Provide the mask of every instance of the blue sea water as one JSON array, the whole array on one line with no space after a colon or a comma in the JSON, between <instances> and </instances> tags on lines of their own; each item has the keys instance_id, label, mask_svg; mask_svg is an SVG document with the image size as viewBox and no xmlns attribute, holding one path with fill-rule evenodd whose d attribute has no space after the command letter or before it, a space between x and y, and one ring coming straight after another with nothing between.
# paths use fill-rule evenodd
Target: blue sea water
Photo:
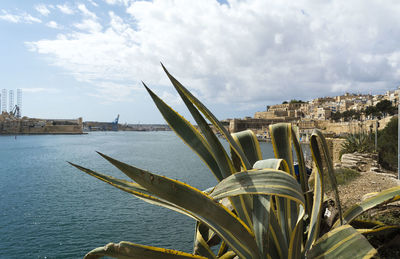
<instances>
[{"instance_id":1,"label":"blue sea water","mask_svg":"<svg viewBox=\"0 0 400 259\"><path fill-rule=\"evenodd\" d=\"M127 179L121 172L99 156L95 151L99 151L119 160L153 172L182 181L200 189L205 189L216 184L214 176L198 157L172 132L97 132L84 135L66 135L10 136L0 136L0 258L81 258L90 250L111 242L128 241L191 252L194 226L194 220L176 212L146 203L129 194L117 189L78 170L67 163L69 161L102 173L108 174L120 178ZM274 157L270 143L260 143L264 158Z\"/></svg>"}]
</instances>

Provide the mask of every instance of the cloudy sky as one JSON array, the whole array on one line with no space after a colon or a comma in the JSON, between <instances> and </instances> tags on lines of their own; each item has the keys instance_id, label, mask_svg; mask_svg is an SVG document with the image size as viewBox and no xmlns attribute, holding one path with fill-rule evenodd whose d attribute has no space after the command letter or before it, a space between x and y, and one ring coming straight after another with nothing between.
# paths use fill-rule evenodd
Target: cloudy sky
<instances>
[{"instance_id":1,"label":"cloudy sky","mask_svg":"<svg viewBox=\"0 0 400 259\"><path fill-rule=\"evenodd\" d=\"M253 116L255 111L265 110L265 106L292 99L309 100L316 97L338 95L345 92L366 93L380 93L397 88L400 84L400 1L367 1L363 0L303 1L229 0L225 1L205 0L156 0L152 1L104 0L57 1L0 0L0 88L12 89L23 88L23 115L44 118L74 118L82 116L86 120L111 121L120 113L122 122L135 123L158 123L164 122L141 84L142 80L168 103L183 115L188 115L162 70L160 62L164 64L170 72L206 104L220 119L236 117Z\"/></svg>"}]
</instances>

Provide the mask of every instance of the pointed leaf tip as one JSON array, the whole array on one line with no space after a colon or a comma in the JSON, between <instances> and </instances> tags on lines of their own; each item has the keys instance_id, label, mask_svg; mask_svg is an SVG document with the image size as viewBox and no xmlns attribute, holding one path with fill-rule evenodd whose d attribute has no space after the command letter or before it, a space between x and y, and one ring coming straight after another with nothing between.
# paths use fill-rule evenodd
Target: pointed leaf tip
<instances>
[{"instance_id":1,"label":"pointed leaf tip","mask_svg":"<svg viewBox=\"0 0 400 259\"><path fill-rule=\"evenodd\" d=\"M107 160L111 159L112 158L98 151L95 152L97 153L101 156Z\"/></svg>"},{"instance_id":2,"label":"pointed leaf tip","mask_svg":"<svg viewBox=\"0 0 400 259\"><path fill-rule=\"evenodd\" d=\"M88 169L79 165L75 164L71 162L68 162L69 164L73 166L79 170L84 171L82 172L87 172L84 170L88 170Z\"/></svg>"},{"instance_id":3,"label":"pointed leaf tip","mask_svg":"<svg viewBox=\"0 0 400 259\"><path fill-rule=\"evenodd\" d=\"M141 81L143 85L146 89L148 92L149 89L147 85L142 81Z\"/></svg>"},{"instance_id":4,"label":"pointed leaf tip","mask_svg":"<svg viewBox=\"0 0 400 259\"><path fill-rule=\"evenodd\" d=\"M145 88L152 98L154 101L155 96L156 97L159 99L157 95L148 87L143 82L143 84Z\"/></svg>"},{"instance_id":5,"label":"pointed leaf tip","mask_svg":"<svg viewBox=\"0 0 400 259\"><path fill-rule=\"evenodd\" d=\"M169 73L165 66L164 66L162 62L160 62L161 65L164 71L169 75Z\"/></svg>"},{"instance_id":6,"label":"pointed leaf tip","mask_svg":"<svg viewBox=\"0 0 400 259\"><path fill-rule=\"evenodd\" d=\"M78 165L68 161L66 162L73 166L79 169L79 166Z\"/></svg>"},{"instance_id":7,"label":"pointed leaf tip","mask_svg":"<svg viewBox=\"0 0 400 259\"><path fill-rule=\"evenodd\" d=\"M99 151L95 151L95 152L104 158L105 155Z\"/></svg>"}]
</instances>

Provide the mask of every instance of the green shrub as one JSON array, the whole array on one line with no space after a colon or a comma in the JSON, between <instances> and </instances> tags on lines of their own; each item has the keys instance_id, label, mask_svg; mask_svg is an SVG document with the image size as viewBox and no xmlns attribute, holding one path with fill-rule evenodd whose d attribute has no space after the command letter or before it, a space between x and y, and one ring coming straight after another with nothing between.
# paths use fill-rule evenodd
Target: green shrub
<instances>
[{"instance_id":1,"label":"green shrub","mask_svg":"<svg viewBox=\"0 0 400 259\"><path fill-rule=\"evenodd\" d=\"M398 117L393 117L383 130L379 131L378 142L378 146L379 162L384 169L392 170L397 171L397 162L398 156L397 158L398 144Z\"/></svg>"},{"instance_id":2,"label":"green shrub","mask_svg":"<svg viewBox=\"0 0 400 259\"><path fill-rule=\"evenodd\" d=\"M354 133L356 134L351 134L347 136L345 140L342 144L341 147L340 156L347 153L352 153L356 152L363 153L367 153L374 152L374 142L372 136L368 134L362 133Z\"/></svg>"}]
</instances>

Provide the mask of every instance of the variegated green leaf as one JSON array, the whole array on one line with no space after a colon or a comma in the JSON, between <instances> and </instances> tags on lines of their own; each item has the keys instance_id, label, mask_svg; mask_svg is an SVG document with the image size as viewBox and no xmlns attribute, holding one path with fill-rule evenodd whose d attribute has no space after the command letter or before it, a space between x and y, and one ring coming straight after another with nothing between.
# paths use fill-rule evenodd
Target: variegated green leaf
<instances>
[{"instance_id":1,"label":"variegated green leaf","mask_svg":"<svg viewBox=\"0 0 400 259\"><path fill-rule=\"evenodd\" d=\"M234 195L252 194L265 195L272 195L292 200L301 206L301 211L298 215L294 228L301 223L304 212L304 197L300 186L294 178L289 174L278 170L270 169L262 169L260 170L254 170L237 173L225 179L218 184L210 195L216 199L227 197ZM270 246L268 247L274 250L276 254L282 255L282 258L287 258L288 254L288 248L289 240L285 240L280 228L272 211L267 215L271 216L270 221L271 240L275 246ZM301 242L302 238L300 233L302 233L302 229L300 226L297 233L296 231L297 238L294 242L300 242L300 244L293 243L293 253L296 254L301 247Z\"/></svg>"},{"instance_id":2,"label":"variegated green leaf","mask_svg":"<svg viewBox=\"0 0 400 259\"><path fill-rule=\"evenodd\" d=\"M308 181L308 176L306 172L306 167L305 162L304 155L297 136L295 133L293 127L292 129L293 143L294 149L296 153L297 161L299 168L299 178L302 189L304 194L305 194L307 214L311 215L311 210L313 197L311 192L309 192Z\"/></svg>"},{"instance_id":3,"label":"variegated green leaf","mask_svg":"<svg viewBox=\"0 0 400 259\"><path fill-rule=\"evenodd\" d=\"M255 169L263 169L268 168L277 170L281 170L286 172L289 173L289 168L285 160L283 159L269 158L271 159L260 160L255 163L253 167Z\"/></svg>"},{"instance_id":4,"label":"variegated green leaf","mask_svg":"<svg viewBox=\"0 0 400 259\"><path fill-rule=\"evenodd\" d=\"M288 258L289 242L290 241L286 239L286 235L283 233L278 221L274 207L275 205L272 198L270 202L271 204L270 208L271 208L269 216L269 221L270 225L269 232L269 254L270 254L272 258Z\"/></svg>"},{"instance_id":5,"label":"variegated green leaf","mask_svg":"<svg viewBox=\"0 0 400 259\"><path fill-rule=\"evenodd\" d=\"M222 179L218 179L219 181L235 172L232 162L226 152L224 148L206 121L200 113L189 99L183 92L179 90L180 83L170 76L171 81L173 85L177 85L178 93L184 102L190 112L197 123L208 143L214 155L221 172Z\"/></svg>"},{"instance_id":6,"label":"variegated green leaf","mask_svg":"<svg viewBox=\"0 0 400 259\"><path fill-rule=\"evenodd\" d=\"M247 224L254 229L256 235L256 239L260 247L260 242L259 238L261 238L260 234L269 229L264 227L264 230L259 229L253 225L253 220L259 218L268 218L267 215L262 216L263 213L267 213L261 203L265 202L265 199L261 198L254 198L259 201L253 201L253 196L245 195L247 196L239 196L242 202L241 203L240 210L237 211L239 215L244 214ZM243 152L252 166L257 161L262 159L262 156L259 144L255 134L250 130L240 131L242 132L232 133L231 135L233 139L243 151ZM232 159L234 161L238 161L236 153L231 149ZM241 167L240 163L236 163L235 166L238 171L240 171ZM232 197L233 202L237 204L237 198ZM258 222L258 227L262 226Z\"/></svg>"},{"instance_id":7,"label":"variegated green leaf","mask_svg":"<svg viewBox=\"0 0 400 259\"><path fill-rule=\"evenodd\" d=\"M263 233L267 234L267 241L262 243L265 244L261 247L273 258L288 258L288 242L289 242L283 234L275 215L274 210L269 210L270 206L267 211L266 209L263 213L260 206L261 211L257 212L262 215L264 213L265 220L264 226L260 225L254 224L254 231L256 236L256 240L262 236L258 237L256 233ZM259 160L253 165L254 169L264 169L268 168L277 170L280 169L288 173L289 173L289 169L287 164L285 160L272 158L272 159ZM268 226L268 230L264 230L265 226ZM269 198L268 201L270 205L272 202ZM265 234L261 237L265 238ZM256 229L258 226L259 230ZM256 212L254 210L254 215Z\"/></svg>"},{"instance_id":8,"label":"variegated green leaf","mask_svg":"<svg viewBox=\"0 0 400 259\"><path fill-rule=\"evenodd\" d=\"M230 145L239 156L245 169L251 169L251 166L249 162L243 152L239 147L235 141L234 141L229 133L218 119L211 113L207 107L206 107L194 96L177 80L169 73L165 67L161 64L168 77L169 77L176 90L186 96L197 108L216 128L226 139Z\"/></svg>"},{"instance_id":9,"label":"variegated green leaf","mask_svg":"<svg viewBox=\"0 0 400 259\"><path fill-rule=\"evenodd\" d=\"M208 258L202 256L194 255L179 251L175 250L168 249L149 246L141 245L123 241L117 244L110 243L103 247L96 248L85 255L84 259L95 259L107 256L115 258L124 259L146 258L163 259L187 259L191 258L206 259Z\"/></svg>"},{"instance_id":10,"label":"variegated green leaf","mask_svg":"<svg viewBox=\"0 0 400 259\"><path fill-rule=\"evenodd\" d=\"M347 223L349 223L358 216L360 215L367 210L377 206L378 205L386 203L397 200L400 198L400 186L390 188L383 191L374 196L367 199L363 201L359 204L355 205L349 209L343 214L344 220ZM336 221L333 227L338 227L339 223L340 222Z\"/></svg>"},{"instance_id":11,"label":"variegated green leaf","mask_svg":"<svg viewBox=\"0 0 400 259\"><path fill-rule=\"evenodd\" d=\"M273 147L275 158L280 159L284 159L287 163L289 167L290 173L293 176L295 176L293 164L292 145L292 131L291 124L287 123L278 123L269 126L270 133L271 137L271 140Z\"/></svg>"},{"instance_id":12,"label":"variegated green leaf","mask_svg":"<svg viewBox=\"0 0 400 259\"><path fill-rule=\"evenodd\" d=\"M143 83L146 89L149 93L154 102L166 121L169 125L185 143L193 149L205 163L210 169L217 179L222 179L224 178L209 145L204 138L192 124L181 116L170 107L164 102L155 94Z\"/></svg>"},{"instance_id":13,"label":"variegated green leaf","mask_svg":"<svg viewBox=\"0 0 400 259\"><path fill-rule=\"evenodd\" d=\"M227 244L223 241L222 240L217 256L219 258L221 257L228 252L228 248Z\"/></svg>"},{"instance_id":14,"label":"variegated green leaf","mask_svg":"<svg viewBox=\"0 0 400 259\"><path fill-rule=\"evenodd\" d=\"M326 259L349 258L355 259L362 258L370 258L375 255L377 251L372 247L365 237L352 227L346 224L339 227L327 233L317 240L307 254L307 258L322 258Z\"/></svg>"},{"instance_id":15,"label":"variegated green leaf","mask_svg":"<svg viewBox=\"0 0 400 259\"><path fill-rule=\"evenodd\" d=\"M292 127L290 123L277 123L269 126L272 144L274 150L275 158L280 159L284 159L287 163L289 168L290 174L296 178L294 170L292 148ZM296 224L298 215L298 211L297 204L287 199L283 199L278 197L276 202L277 206L278 218L282 231L286 235L286 239L289 241L291 237L294 228Z\"/></svg>"},{"instance_id":16,"label":"variegated green leaf","mask_svg":"<svg viewBox=\"0 0 400 259\"><path fill-rule=\"evenodd\" d=\"M400 226L391 226L385 225L383 226L371 229L370 228L366 229L357 229L358 232L363 234L376 235L383 235L387 236L391 234L392 233L399 233L400 231Z\"/></svg>"},{"instance_id":17,"label":"variegated green leaf","mask_svg":"<svg viewBox=\"0 0 400 259\"><path fill-rule=\"evenodd\" d=\"M266 258L269 250L269 228L270 222L269 224L270 218L269 220L270 214L270 202L271 196L267 195L253 195L253 226L256 242L261 254L263 258Z\"/></svg>"},{"instance_id":18,"label":"variegated green leaf","mask_svg":"<svg viewBox=\"0 0 400 259\"><path fill-rule=\"evenodd\" d=\"M254 165L254 163L260 160L262 160L262 156L260 148L259 143L256 136L253 131L249 130L239 132L230 134L234 140L243 151L247 158L250 164L250 165Z\"/></svg>"},{"instance_id":19,"label":"variegated green leaf","mask_svg":"<svg viewBox=\"0 0 400 259\"><path fill-rule=\"evenodd\" d=\"M300 206L300 213L296 214L298 215L293 227L296 231L297 227L301 222L304 215L304 197L302 193L300 185L297 182L291 175L282 171L271 169L264 169L260 170L252 170L248 172L244 171L231 176L223 180L216 186L211 194L215 199L219 199L234 195L252 194L265 195L273 195L283 199L291 201ZM282 242L282 236L279 236L281 242L277 248L279 254L285 253L287 256L288 248L288 240ZM271 218L271 227L278 226L278 230L274 229L275 238L278 238L277 234L281 231L278 223L272 223L272 216ZM300 242L300 244L293 244L293 253L296 253L297 248L301 247L301 242L302 238L295 239ZM302 227L297 230L302 232ZM274 215L271 212L269 216ZM299 235L297 231L295 235Z\"/></svg>"},{"instance_id":20,"label":"variegated green leaf","mask_svg":"<svg viewBox=\"0 0 400 259\"><path fill-rule=\"evenodd\" d=\"M333 167L333 163L325 138L320 130L314 129L311 137L310 144L312 150L314 150L313 155L314 160L316 163L318 169L321 173L322 178L324 174L323 171L322 160L319 154L323 154L323 160L326 162L327 174L329 177L331 184L335 197L335 202L338 209L339 219L341 224L343 224L343 218L341 204L339 196L335 174ZM322 152L320 151L318 142L322 148Z\"/></svg>"},{"instance_id":21,"label":"variegated green leaf","mask_svg":"<svg viewBox=\"0 0 400 259\"><path fill-rule=\"evenodd\" d=\"M222 181L216 185L213 191L210 195L214 198L218 200L228 197L246 194L254 194L273 195L285 198L296 202L304 207L304 197L301 188L294 177L282 171L271 169L256 169L258 170L245 171L232 175Z\"/></svg>"},{"instance_id":22,"label":"variegated green leaf","mask_svg":"<svg viewBox=\"0 0 400 259\"><path fill-rule=\"evenodd\" d=\"M312 135L310 141L311 153L317 163L317 172L315 172L314 184L313 191L313 205L311 210L309 228L307 238L305 245L305 251L309 250L311 246L319 236L320 225L321 221L322 207L324 195L322 166L322 162L321 157L318 157L320 154L316 135Z\"/></svg>"},{"instance_id":23,"label":"variegated green leaf","mask_svg":"<svg viewBox=\"0 0 400 259\"><path fill-rule=\"evenodd\" d=\"M288 258L288 252L292 258L296 258L301 255L302 239L302 218L304 215L304 197L302 194L301 187L293 177L287 173L271 169L263 169L261 170L253 170L249 172L244 172L238 173L227 178L222 181L216 186L211 194L214 198L218 199L226 196L244 194L262 194L278 196L285 200L287 199L291 199L300 204L300 212L294 226L294 236L290 236L291 245L289 250L289 240L285 240L285 234L284 236L272 210L268 215L271 235L267 236L271 238L271 242L268 242L268 253L275 255L271 258ZM287 193L288 189L296 190L291 193Z\"/></svg>"},{"instance_id":24,"label":"variegated green leaf","mask_svg":"<svg viewBox=\"0 0 400 259\"><path fill-rule=\"evenodd\" d=\"M384 226L386 225L384 223L379 221L365 220L364 220L355 219L351 221L350 225L357 229L372 229Z\"/></svg>"},{"instance_id":25,"label":"variegated green leaf","mask_svg":"<svg viewBox=\"0 0 400 259\"><path fill-rule=\"evenodd\" d=\"M221 172L220 176L219 181L234 173L235 173L235 169L225 150L220 142L214 133L200 113L186 95L181 91L179 87L180 83L172 77L170 77L171 81L177 90L182 99L196 121L198 125L206 139L209 144L210 148L219 167ZM249 209L250 208L248 198L244 197L235 197L231 199L236 212L241 219L250 227L252 226Z\"/></svg>"},{"instance_id":26,"label":"variegated green leaf","mask_svg":"<svg viewBox=\"0 0 400 259\"><path fill-rule=\"evenodd\" d=\"M156 175L149 172L126 164L102 154L101 155L129 177L155 195L188 211L200 221L207 225L223 239L235 253L244 258L259 258L257 246L255 242L253 233L241 220L225 207L215 201L203 192L179 181Z\"/></svg>"},{"instance_id":27,"label":"variegated green leaf","mask_svg":"<svg viewBox=\"0 0 400 259\"><path fill-rule=\"evenodd\" d=\"M152 204L161 206L175 211L196 219L192 214L184 209L179 207L174 204L167 201L159 198L155 196L146 189L138 184L124 180L116 178L96 172L91 170L72 163L70 164L82 171L107 183L115 187L131 194L147 202Z\"/></svg>"},{"instance_id":28,"label":"variegated green leaf","mask_svg":"<svg viewBox=\"0 0 400 259\"><path fill-rule=\"evenodd\" d=\"M236 254L232 251L228 251L219 257L217 258L222 259L232 259L236 257Z\"/></svg>"},{"instance_id":29,"label":"variegated green leaf","mask_svg":"<svg viewBox=\"0 0 400 259\"><path fill-rule=\"evenodd\" d=\"M290 238L289 247L288 251L289 259L298 259L302 258L303 237L303 222L300 218L298 222L293 230L292 234ZM302 207L299 209L304 210ZM301 212L300 215L302 214Z\"/></svg>"},{"instance_id":30,"label":"variegated green leaf","mask_svg":"<svg viewBox=\"0 0 400 259\"><path fill-rule=\"evenodd\" d=\"M211 250L211 246L208 241L212 238L214 233L208 227L202 223L197 221L196 224L195 236L194 243L194 254L201 255L211 259L215 258L216 259L217 258L213 251Z\"/></svg>"}]
</instances>

